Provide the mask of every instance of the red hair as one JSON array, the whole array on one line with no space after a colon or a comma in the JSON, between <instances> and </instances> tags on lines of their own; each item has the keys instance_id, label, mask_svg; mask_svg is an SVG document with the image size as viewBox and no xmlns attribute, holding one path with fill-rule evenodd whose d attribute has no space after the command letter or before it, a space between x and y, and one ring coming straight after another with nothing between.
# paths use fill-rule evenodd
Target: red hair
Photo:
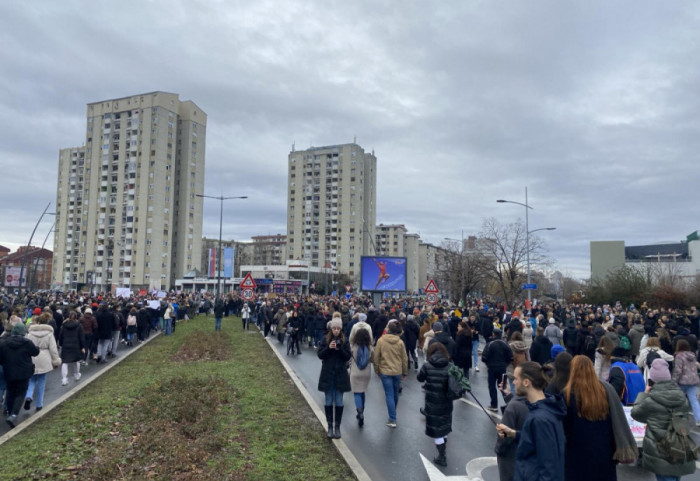
<instances>
[{"instance_id":1,"label":"red hair","mask_svg":"<svg viewBox=\"0 0 700 481\"><path fill-rule=\"evenodd\" d=\"M605 389L597 377L593 363L587 356L577 355L571 360L570 375L569 379L563 391L564 398L568 405L571 405L571 396L574 396L579 417L582 417L590 421L597 421L604 420L607 416L609 412L609 406Z\"/></svg>"}]
</instances>

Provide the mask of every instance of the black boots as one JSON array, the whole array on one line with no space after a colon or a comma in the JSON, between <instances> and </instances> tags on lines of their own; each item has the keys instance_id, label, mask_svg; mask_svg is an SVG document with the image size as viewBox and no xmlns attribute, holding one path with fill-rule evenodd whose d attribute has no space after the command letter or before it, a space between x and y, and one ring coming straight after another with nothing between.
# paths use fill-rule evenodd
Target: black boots
<instances>
[{"instance_id":1,"label":"black boots","mask_svg":"<svg viewBox=\"0 0 700 481\"><path fill-rule=\"evenodd\" d=\"M336 439L340 439L341 437L340 426L342 420L342 416L344 408L343 406L335 406L335 425L334 436L332 436Z\"/></svg>"},{"instance_id":2,"label":"black boots","mask_svg":"<svg viewBox=\"0 0 700 481\"><path fill-rule=\"evenodd\" d=\"M442 443L444 444L436 445L438 452L438 456L433 459L433 462L437 465L445 467L447 466L446 453L446 444Z\"/></svg>"},{"instance_id":3,"label":"black boots","mask_svg":"<svg viewBox=\"0 0 700 481\"><path fill-rule=\"evenodd\" d=\"M357 411L356 419L358 420L358 425L359 427L363 427L364 423L364 416L363 411L364 413L364 408L358 408Z\"/></svg>"},{"instance_id":4,"label":"black boots","mask_svg":"<svg viewBox=\"0 0 700 481\"><path fill-rule=\"evenodd\" d=\"M326 405L324 407L325 411L328 428L327 437L330 439L334 437L333 420L333 407L331 404L330 406Z\"/></svg>"}]
</instances>

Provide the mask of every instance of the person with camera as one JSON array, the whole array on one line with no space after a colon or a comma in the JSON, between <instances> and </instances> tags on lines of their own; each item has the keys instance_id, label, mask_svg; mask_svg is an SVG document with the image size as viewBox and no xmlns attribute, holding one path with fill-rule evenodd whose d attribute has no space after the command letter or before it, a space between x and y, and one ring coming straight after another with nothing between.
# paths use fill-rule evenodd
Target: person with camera
<instances>
[{"instance_id":1,"label":"person with camera","mask_svg":"<svg viewBox=\"0 0 700 481\"><path fill-rule=\"evenodd\" d=\"M317 389L325 393L325 401L324 406L328 428L327 438L341 439L340 425L343 413L343 393L351 391L350 379L346 365L352 356L349 344L342 331L342 321L340 317L334 317L328 324L328 332L321 340L318 347L317 355L322 361L322 365Z\"/></svg>"},{"instance_id":2,"label":"person with camera","mask_svg":"<svg viewBox=\"0 0 700 481\"><path fill-rule=\"evenodd\" d=\"M397 428L396 417L396 412L398 404L398 399L401 380L406 378L408 371L408 359L404 343L400 338L402 331L400 323L394 319L387 324L387 333L378 340L376 345L373 359L375 372L381 380L385 395L388 414L389 418L386 425L391 428Z\"/></svg>"}]
</instances>

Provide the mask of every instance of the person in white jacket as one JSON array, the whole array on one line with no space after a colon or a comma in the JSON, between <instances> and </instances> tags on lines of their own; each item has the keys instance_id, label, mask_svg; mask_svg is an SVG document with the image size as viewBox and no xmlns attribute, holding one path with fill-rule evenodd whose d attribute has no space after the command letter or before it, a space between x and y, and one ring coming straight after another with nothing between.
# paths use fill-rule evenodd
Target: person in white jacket
<instances>
[{"instance_id":1,"label":"person in white jacket","mask_svg":"<svg viewBox=\"0 0 700 481\"><path fill-rule=\"evenodd\" d=\"M47 373L62 364L59 356L53 327L47 323L52 319L51 314L44 313L39 316L35 316L33 323L29 326L27 337L38 347L40 351L39 355L32 358L35 366L34 374L30 379L28 388L25 397L24 409L29 410L34 400L36 411L43 409L43 400Z\"/></svg>"},{"instance_id":2,"label":"person in white jacket","mask_svg":"<svg viewBox=\"0 0 700 481\"><path fill-rule=\"evenodd\" d=\"M660 343L658 337L649 337L645 347L641 349L639 354L636 359L636 362L638 366L643 372L645 382L648 382L649 370L647 363L647 357L650 352L654 352L658 353L660 357L669 363L674 361L674 355L667 353L660 347Z\"/></svg>"}]
</instances>

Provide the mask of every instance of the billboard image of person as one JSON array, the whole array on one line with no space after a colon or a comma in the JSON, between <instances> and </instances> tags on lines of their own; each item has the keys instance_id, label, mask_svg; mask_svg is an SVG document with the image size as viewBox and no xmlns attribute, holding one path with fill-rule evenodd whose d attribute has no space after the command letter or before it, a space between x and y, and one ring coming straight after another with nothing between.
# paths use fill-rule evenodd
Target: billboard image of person
<instances>
[{"instance_id":1,"label":"billboard image of person","mask_svg":"<svg viewBox=\"0 0 700 481\"><path fill-rule=\"evenodd\" d=\"M402 257L389 257L363 256L361 260L361 290L366 291L391 292L402 292L406 290L406 258Z\"/></svg>"}]
</instances>

